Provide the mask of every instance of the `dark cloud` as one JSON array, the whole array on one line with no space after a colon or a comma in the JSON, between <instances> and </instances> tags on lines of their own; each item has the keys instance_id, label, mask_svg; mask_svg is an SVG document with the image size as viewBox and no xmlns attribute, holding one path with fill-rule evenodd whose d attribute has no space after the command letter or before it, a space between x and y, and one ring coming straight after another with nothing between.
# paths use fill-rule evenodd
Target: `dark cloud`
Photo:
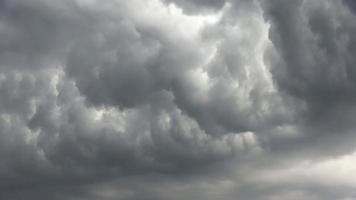
<instances>
[{"instance_id":1,"label":"dark cloud","mask_svg":"<svg viewBox=\"0 0 356 200\"><path fill-rule=\"evenodd\" d=\"M5 0L0 2L0 199L47 199L62 200L101 199L105 200L156 199L251 199L350 200L355 199L355 147L354 121L355 109L355 38L356 24L351 1L292 1L272 0L246 1L157 0L107 1L85 0L49 2L41 0Z\"/></svg>"},{"instance_id":2,"label":"dark cloud","mask_svg":"<svg viewBox=\"0 0 356 200\"><path fill-rule=\"evenodd\" d=\"M277 1L268 5L266 14L268 19L271 24L271 32L270 37L281 59L279 62L273 63L272 72L280 88L295 96L308 102L312 109L323 110L328 107L340 104L353 104L355 83L353 68L355 61L353 57L354 51L353 46L355 42L353 37L355 30L354 16L347 11L340 2L323 1L323 2L316 1L308 2L296 1L292 3L288 1L278 2ZM281 5L278 7L274 4Z\"/></svg>"},{"instance_id":3,"label":"dark cloud","mask_svg":"<svg viewBox=\"0 0 356 200\"><path fill-rule=\"evenodd\" d=\"M305 104L305 108L301 110L302 123L298 129L306 134L298 146L306 144L313 148L312 144L318 144L323 143L318 151L331 153L322 147L330 148L330 143L344 143L343 148L337 145L336 149L353 149L352 145L347 143L345 139L354 137L350 130L354 129L354 121L352 115L354 115L355 86L354 71L354 47L355 39L354 34L355 30L354 16L342 2L326 1L264 1L263 6L266 11L264 15L267 21L271 25L269 37L274 47L266 53L266 59L271 67L271 72L276 84L280 90L292 96ZM342 139L334 134L343 134Z\"/></svg>"},{"instance_id":4,"label":"dark cloud","mask_svg":"<svg viewBox=\"0 0 356 200\"><path fill-rule=\"evenodd\" d=\"M1 29L0 34L2 39L0 44L1 52L1 68L21 68L25 69L47 67L50 65L57 65L63 57L66 50L66 46L71 42L71 38L82 31L72 29L78 25L77 20L76 7L68 2L62 4L58 3L48 3L40 1L10 1L2 0L0 19Z\"/></svg>"},{"instance_id":5,"label":"dark cloud","mask_svg":"<svg viewBox=\"0 0 356 200\"><path fill-rule=\"evenodd\" d=\"M353 12L355 12L356 10L356 5L355 1L350 0L346 0L344 1L347 6L349 6L350 10Z\"/></svg>"}]
</instances>

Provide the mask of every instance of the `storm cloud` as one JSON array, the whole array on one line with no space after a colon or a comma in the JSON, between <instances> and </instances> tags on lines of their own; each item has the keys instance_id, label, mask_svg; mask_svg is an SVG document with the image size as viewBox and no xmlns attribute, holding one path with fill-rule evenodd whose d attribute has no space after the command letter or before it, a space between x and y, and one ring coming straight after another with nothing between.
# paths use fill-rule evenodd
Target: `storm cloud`
<instances>
[{"instance_id":1,"label":"storm cloud","mask_svg":"<svg viewBox=\"0 0 356 200\"><path fill-rule=\"evenodd\" d=\"M356 200L356 133L356 69L356 17L354 1L312 0L116 0L66 0L56 1L34 0L1 0L0 8L0 199L109 200L161 200L195 199L250 200Z\"/></svg>"}]
</instances>

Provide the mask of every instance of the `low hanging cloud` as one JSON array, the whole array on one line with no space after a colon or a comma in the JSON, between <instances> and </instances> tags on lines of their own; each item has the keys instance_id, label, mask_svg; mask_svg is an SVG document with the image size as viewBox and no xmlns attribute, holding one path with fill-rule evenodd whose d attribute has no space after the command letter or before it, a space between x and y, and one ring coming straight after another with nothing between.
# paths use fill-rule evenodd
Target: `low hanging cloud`
<instances>
[{"instance_id":1,"label":"low hanging cloud","mask_svg":"<svg viewBox=\"0 0 356 200\"><path fill-rule=\"evenodd\" d=\"M105 200L156 199L179 199L312 200L356 200L355 184L353 180L355 157L355 70L355 9L352 1L310 0L285 1L259 0L208 0L137 0L127 1L67 0L52 2L41 0L5 0L0 2L0 199L47 199L62 200L101 199Z\"/></svg>"}]
</instances>

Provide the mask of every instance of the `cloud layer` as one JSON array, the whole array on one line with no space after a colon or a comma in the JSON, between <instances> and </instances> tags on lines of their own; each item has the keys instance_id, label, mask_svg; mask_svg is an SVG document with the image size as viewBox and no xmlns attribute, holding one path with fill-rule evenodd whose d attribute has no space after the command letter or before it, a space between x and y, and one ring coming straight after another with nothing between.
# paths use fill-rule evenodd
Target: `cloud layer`
<instances>
[{"instance_id":1,"label":"cloud layer","mask_svg":"<svg viewBox=\"0 0 356 200\"><path fill-rule=\"evenodd\" d=\"M108 200L155 199L176 200L180 199L307 200L356 200L356 182L352 176L356 170L355 142L356 86L355 56L356 50L356 25L355 6L352 1L312 0L234 0L137 0L125 1L71 0L55 1L33 0L2 0L0 7L0 199Z\"/></svg>"}]
</instances>

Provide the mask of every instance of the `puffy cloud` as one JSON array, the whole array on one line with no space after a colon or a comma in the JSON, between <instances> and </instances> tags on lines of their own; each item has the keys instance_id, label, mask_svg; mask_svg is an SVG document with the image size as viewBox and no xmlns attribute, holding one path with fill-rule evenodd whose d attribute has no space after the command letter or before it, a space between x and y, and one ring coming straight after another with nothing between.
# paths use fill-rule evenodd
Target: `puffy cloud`
<instances>
[{"instance_id":1,"label":"puffy cloud","mask_svg":"<svg viewBox=\"0 0 356 200\"><path fill-rule=\"evenodd\" d=\"M353 57L355 38L353 37L355 29L354 16L341 2L325 1L293 1L293 3L286 1L266 1L266 16L271 25L270 38L274 45L277 56L271 59L272 72L279 87L283 90L298 98L300 98L308 103L312 112L328 113L325 108L329 109L341 104L345 105L352 104L354 97L354 79L353 64L355 61Z\"/></svg>"},{"instance_id":2,"label":"puffy cloud","mask_svg":"<svg viewBox=\"0 0 356 200\"><path fill-rule=\"evenodd\" d=\"M271 66L271 73L275 82L281 93L285 93L301 102L304 108L300 110L301 124L298 131L306 133L306 138L299 145L306 143L310 148L312 143L317 143L326 148L315 149L320 153L324 151L329 154L329 143L340 144L333 152L343 152L347 149L352 151L353 145L346 142L353 138L354 120L351 116L355 115L354 95L355 85L353 68L354 62L354 39L355 23L353 22L355 17L343 2L321 1L263 1L264 15L266 20L270 25L269 37L273 45L266 53L266 64ZM336 132L343 135L342 137L336 136Z\"/></svg>"},{"instance_id":3,"label":"puffy cloud","mask_svg":"<svg viewBox=\"0 0 356 200\"><path fill-rule=\"evenodd\" d=\"M213 11L218 10L224 7L228 2L229 1L223 0L206 0L208 1L200 0L185 0L181 1L175 0L163 0L167 3L172 3L182 8L183 8L183 10L189 14L195 13L198 12L202 12Z\"/></svg>"},{"instance_id":4,"label":"puffy cloud","mask_svg":"<svg viewBox=\"0 0 356 200\"><path fill-rule=\"evenodd\" d=\"M155 0L109 1L85 0L49 2L41 0L6 0L0 2L0 199L56 199L61 200L84 199L227 199L296 199L307 200L355 198L355 183L350 175L354 172L354 141L355 87L353 74L355 37L354 9L351 1L275 1L267 0L245 1Z\"/></svg>"}]
</instances>

